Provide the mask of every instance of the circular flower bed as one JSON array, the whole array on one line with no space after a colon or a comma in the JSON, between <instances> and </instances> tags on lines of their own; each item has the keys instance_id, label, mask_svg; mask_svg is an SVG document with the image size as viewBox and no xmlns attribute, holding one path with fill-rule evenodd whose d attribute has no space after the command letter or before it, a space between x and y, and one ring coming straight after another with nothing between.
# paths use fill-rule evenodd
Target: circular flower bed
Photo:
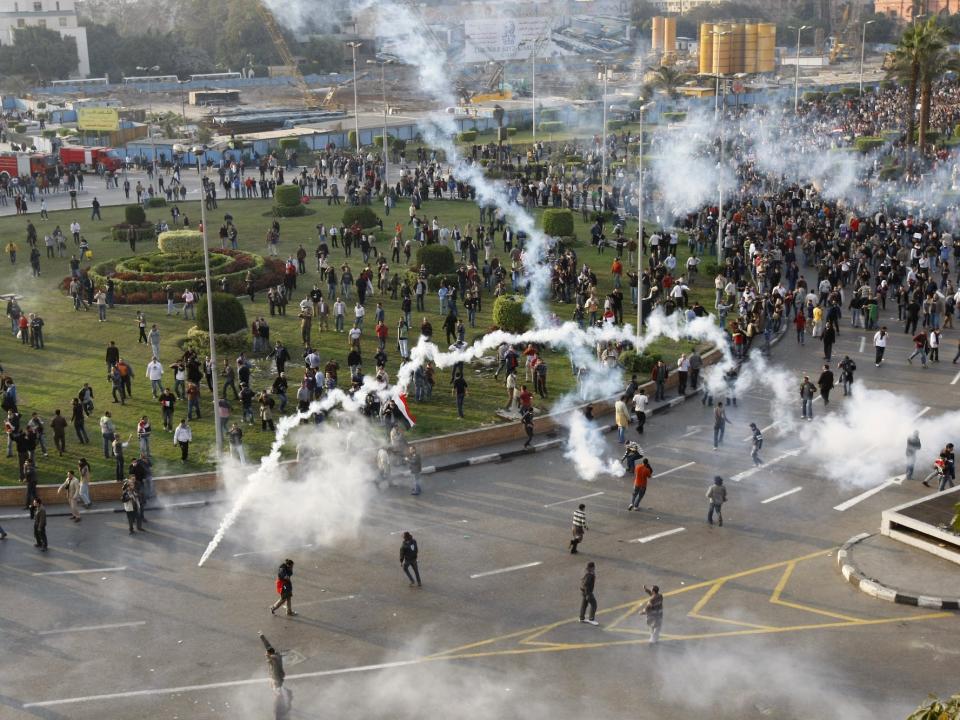
<instances>
[{"instance_id":1,"label":"circular flower bed","mask_svg":"<svg viewBox=\"0 0 960 720\"><path fill-rule=\"evenodd\" d=\"M166 303L165 286L170 285L178 293L193 287L196 280L204 275L202 255L196 254L183 256L157 252L149 254L115 259L97 264L82 271L89 277L95 287L104 287L108 278L113 278L116 302L132 304ZM245 281L248 272L252 273L258 291L283 282L284 262L273 258L265 258L257 254L226 249L217 249L210 252L211 278L219 292L222 280L226 280L228 293L239 294L246 292ZM70 280L68 276L63 282L64 289L69 288Z\"/></svg>"}]
</instances>

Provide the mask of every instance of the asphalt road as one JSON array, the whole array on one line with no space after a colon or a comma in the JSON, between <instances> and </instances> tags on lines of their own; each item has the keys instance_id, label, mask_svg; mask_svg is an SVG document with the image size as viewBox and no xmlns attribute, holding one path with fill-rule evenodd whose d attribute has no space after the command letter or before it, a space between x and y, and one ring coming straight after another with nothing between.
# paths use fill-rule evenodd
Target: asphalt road
<instances>
[{"instance_id":1,"label":"asphalt road","mask_svg":"<svg viewBox=\"0 0 960 720\"><path fill-rule=\"evenodd\" d=\"M747 422L772 423L768 393L752 390L738 400L724 448L712 450L710 411L695 400L650 421L642 443L656 471L640 512L626 512L630 485L624 477L581 482L559 451L427 477L419 499L400 488L387 489L367 512L358 538L329 548L303 547L305 540L279 528L269 548L250 544L242 518L204 569L195 565L224 511L222 506L148 514L148 532L130 538L121 515L90 515L79 526L60 518L50 521L50 553L36 553L27 521L6 522L10 536L0 547L0 639L6 651L0 669L0 718L270 718L271 699L258 629L286 654L287 686L294 692L294 717L629 718L696 714L714 718L902 718L930 692L955 692L950 671L960 633L956 616L872 600L841 579L833 553L849 536L878 527L880 510L920 495L919 485L890 483L869 496L821 476L791 434L768 429L763 468L751 472ZM873 367L870 334L844 328L834 353L853 355L866 385L911 394L931 417L955 408L954 367L947 362L927 370L905 364L908 339L895 333L884 368ZM296 559L294 618L270 617L275 568L285 556ZM644 584L658 583L666 594L663 642L650 647L641 614ZM577 623L579 577L587 560L596 561L600 628ZM396 558L403 529L411 529L420 542L423 589L407 587ZM717 472L728 478L730 497L723 528L706 525L704 492ZM796 372L819 369L819 344L798 349L790 335L773 351L775 361ZM584 495L590 529L577 557L567 552L571 511ZM606 435L606 455L619 456L615 435ZM837 391L827 412L841 411L844 400Z\"/></svg>"}]
</instances>

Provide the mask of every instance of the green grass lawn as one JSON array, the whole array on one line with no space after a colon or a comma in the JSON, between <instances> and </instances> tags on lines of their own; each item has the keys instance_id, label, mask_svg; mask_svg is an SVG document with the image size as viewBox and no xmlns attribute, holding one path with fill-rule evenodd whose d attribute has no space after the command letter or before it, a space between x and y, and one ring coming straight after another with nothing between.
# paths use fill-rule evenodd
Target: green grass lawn
<instances>
[{"instance_id":1,"label":"green grass lawn","mask_svg":"<svg viewBox=\"0 0 960 720\"><path fill-rule=\"evenodd\" d=\"M49 423L46 438L50 455L37 461L41 483L59 482L83 455L93 464L95 480L113 478L113 461L104 459L97 422L103 411L111 410L121 436L131 438L127 462L136 452L135 428L139 416L148 414L153 425L152 449L156 475L196 471L210 466L214 431L209 408L210 399L204 387L203 420L191 423L195 434L189 463L182 464L170 434L163 431L158 403L153 400L144 372L151 355L149 345L137 344L136 310L144 310L148 324L157 322L161 335L161 360L166 367L181 355L178 345L194 322L165 315L165 305L116 306L105 323L98 323L96 310L77 312L58 285L69 272L67 259L41 259L41 277L33 278L29 266L24 217L0 217L0 233L4 245L12 239L21 247L15 265L0 257L0 293L16 293L25 312L39 312L45 320L45 350L35 350L0 330L0 363L17 384L24 423L35 410ZM339 222L344 208L313 202L314 216L282 219L280 255L294 254L300 242L308 249L308 273L301 278L287 317L269 318L265 296L261 292L253 305L243 298L249 324L255 314L268 316L272 339L282 339L295 359L288 367L292 400L299 377L296 367L301 343L295 305L320 277L315 271L316 223ZM470 367L466 373L470 385L465 419L458 420L449 387L450 371L439 370L432 400L419 404L409 399L418 423L414 435L421 436L451 432L497 422L494 411L505 402L505 391L489 370L478 374ZM71 221L78 219L94 253L93 262L131 255L128 245L110 240L109 226L122 221L123 207L103 208L103 221L90 221L89 210L51 212L48 221L31 214L41 239L58 224L67 232ZM215 231L226 212L232 214L239 230L240 248L262 254L271 200L223 200L209 217L213 245L218 244ZM86 427L93 443L89 447L80 446L70 426L67 431L67 453L61 458L54 452L49 421L57 407L69 417L70 402L85 381L94 387L96 408ZM106 375L105 350L112 339L134 369L133 396L124 406L112 403ZM448 225L478 222L478 208L469 202L433 201L423 204L422 214ZM602 257L588 244L589 228L576 214L579 259L594 266L604 292L612 287L609 268L614 256L609 248ZM325 362L331 355L341 364L341 382L346 376L347 335L314 331L312 340ZM548 353L548 386L553 399L576 385L566 357ZM258 423L244 431L249 456L256 457L266 451L273 434L260 431ZM475 330L468 328L467 341L475 340L492 326L493 297L485 295ZM270 382L272 376L265 358L255 358L254 390ZM427 299L427 313L442 341L440 306L434 291ZM367 364L375 351L370 309L362 345ZM387 294L383 299L388 327L394 328L401 309ZM16 484L16 459L7 459L0 484ZM398 365L394 342L387 343L389 377L395 378ZM201 218L198 202L179 205L195 224ZM390 230L397 218L406 223L406 207L401 204L384 224ZM661 343L653 350L675 358L680 349L673 343ZM704 277L695 293L703 302L708 298L710 281ZM417 340L421 314L414 313L410 339L412 346ZM558 305L555 309L561 320L571 319L573 306ZM147 218L169 217L169 209L150 209ZM345 260L342 249L332 249L332 266ZM357 250L350 259L355 275L363 261ZM156 246L145 243L138 246L138 254L153 252ZM179 418L187 406L180 402L175 415ZM682 242L680 264L686 261L686 247ZM352 320L352 305L348 303L347 321ZM68 254L74 248L68 232ZM172 388L171 370L165 376ZM628 298L626 314L632 316Z\"/></svg>"}]
</instances>

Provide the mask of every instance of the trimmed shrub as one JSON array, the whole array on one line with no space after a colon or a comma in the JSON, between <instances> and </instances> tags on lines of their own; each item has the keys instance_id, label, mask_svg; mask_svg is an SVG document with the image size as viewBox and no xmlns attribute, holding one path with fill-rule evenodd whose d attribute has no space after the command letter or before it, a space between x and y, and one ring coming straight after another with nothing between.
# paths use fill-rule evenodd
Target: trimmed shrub
<instances>
[{"instance_id":1,"label":"trimmed shrub","mask_svg":"<svg viewBox=\"0 0 960 720\"><path fill-rule=\"evenodd\" d=\"M137 227L137 238L138 242L152 242L156 241L156 229L154 225L150 223L146 223ZM111 227L111 237L113 241L122 242L127 242L130 225L122 224Z\"/></svg>"},{"instance_id":2,"label":"trimmed shrub","mask_svg":"<svg viewBox=\"0 0 960 720\"><path fill-rule=\"evenodd\" d=\"M626 124L626 121L618 119L612 120L607 120L607 130L615 130L623 128Z\"/></svg>"},{"instance_id":3,"label":"trimmed shrub","mask_svg":"<svg viewBox=\"0 0 960 720\"><path fill-rule=\"evenodd\" d=\"M182 257L188 254L202 252L203 244L202 233L194 230L175 230L161 233L158 237L157 242L160 251L167 254L173 254Z\"/></svg>"},{"instance_id":4,"label":"trimmed shrub","mask_svg":"<svg viewBox=\"0 0 960 720\"><path fill-rule=\"evenodd\" d=\"M546 209L543 213L542 222L544 231L547 235L555 237L566 237L573 236L574 232L574 219L573 212L568 209Z\"/></svg>"},{"instance_id":5,"label":"trimmed shrub","mask_svg":"<svg viewBox=\"0 0 960 720\"><path fill-rule=\"evenodd\" d=\"M820 91L807 91L803 93L802 98L804 102L818 102L824 100L824 93Z\"/></svg>"},{"instance_id":6,"label":"trimmed shrub","mask_svg":"<svg viewBox=\"0 0 960 720\"><path fill-rule=\"evenodd\" d=\"M507 127L506 129L508 137L516 136L517 132L517 128L515 127Z\"/></svg>"},{"instance_id":7,"label":"trimmed shrub","mask_svg":"<svg viewBox=\"0 0 960 720\"><path fill-rule=\"evenodd\" d=\"M289 206L275 205L272 210L272 215L276 217L297 217L307 215L308 213L306 206L302 204L299 204L294 206Z\"/></svg>"},{"instance_id":8,"label":"trimmed shrub","mask_svg":"<svg viewBox=\"0 0 960 720\"><path fill-rule=\"evenodd\" d=\"M891 166L886 166L880 169L879 174L879 179L882 181L889 181L898 179L903 174L903 168L898 165L889 165Z\"/></svg>"},{"instance_id":9,"label":"trimmed shrub","mask_svg":"<svg viewBox=\"0 0 960 720\"><path fill-rule=\"evenodd\" d=\"M212 296L212 302L215 321L215 330L220 331L225 334L232 333L246 329L246 318L243 306L235 296L224 293L214 292ZM197 313L197 327L201 330L209 332L209 324L207 312L207 302L198 302Z\"/></svg>"},{"instance_id":10,"label":"trimmed shrub","mask_svg":"<svg viewBox=\"0 0 960 720\"><path fill-rule=\"evenodd\" d=\"M557 109L550 108L546 109L542 109L538 114L538 117L541 122L545 122L556 121L559 117L559 113Z\"/></svg>"},{"instance_id":11,"label":"trimmed shrub","mask_svg":"<svg viewBox=\"0 0 960 720\"><path fill-rule=\"evenodd\" d=\"M297 138L284 138L280 139L278 144L281 149L286 150L298 150L300 147L300 140Z\"/></svg>"},{"instance_id":12,"label":"trimmed shrub","mask_svg":"<svg viewBox=\"0 0 960 720\"><path fill-rule=\"evenodd\" d=\"M685 120L687 116L687 112L672 111L667 112L663 112L662 116L666 122L681 122Z\"/></svg>"},{"instance_id":13,"label":"trimmed shrub","mask_svg":"<svg viewBox=\"0 0 960 720\"><path fill-rule=\"evenodd\" d=\"M348 142L349 148L356 148L357 144L357 134L355 130L350 130L348 133Z\"/></svg>"},{"instance_id":14,"label":"trimmed shrub","mask_svg":"<svg viewBox=\"0 0 960 720\"><path fill-rule=\"evenodd\" d=\"M841 99L843 96L840 91L832 91L827 94L827 99L832 101Z\"/></svg>"},{"instance_id":15,"label":"trimmed shrub","mask_svg":"<svg viewBox=\"0 0 960 720\"><path fill-rule=\"evenodd\" d=\"M854 97L859 96L859 87L845 87L840 90L841 94L846 97Z\"/></svg>"},{"instance_id":16,"label":"trimmed shrub","mask_svg":"<svg viewBox=\"0 0 960 720\"><path fill-rule=\"evenodd\" d=\"M651 354L643 353L639 355L633 350L629 350L620 355L620 362L626 372L641 374L648 374L652 372L654 365L663 357L659 354Z\"/></svg>"},{"instance_id":17,"label":"trimmed shrub","mask_svg":"<svg viewBox=\"0 0 960 720\"><path fill-rule=\"evenodd\" d=\"M243 329L232 333L216 333L214 338L217 351L231 356L250 350L247 330ZM186 338L179 344L183 350L192 350L201 357L209 353L209 333L194 326L189 329Z\"/></svg>"},{"instance_id":18,"label":"trimmed shrub","mask_svg":"<svg viewBox=\"0 0 960 720\"><path fill-rule=\"evenodd\" d=\"M25 124L16 124L14 127L15 132L18 133L25 133L27 128Z\"/></svg>"},{"instance_id":19,"label":"trimmed shrub","mask_svg":"<svg viewBox=\"0 0 960 720\"><path fill-rule=\"evenodd\" d=\"M443 245L431 244L418 248L415 259L416 263L414 271L418 271L421 266L425 267L428 276L438 275L456 272L456 264L451 249Z\"/></svg>"},{"instance_id":20,"label":"trimmed shrub","mask_svg":"<svg viewBox=\"0 0 960 720\"><path fill-rule=\"evenodd\" d=\"M545 122L540 122L540 131L550 133L553 132L560 132L564 127L564 123L559 121L549 121Z\"/></svg>"},{"instance_id":21,"label":"trimmed shrub","mask_svg":"<svg viewBox=\"0 0 960 720\"><path fill-rule=\"evenodd\" d=\"M146 213L140 204L132 204L124 206L124 217L126 225L143 226L146 222Z\"/></svg>"},{"instance_id":22,"label":"trimmed shrub","mask_svg":"<svg viewBox=\"0 0 960 720\"><path fill-rule=\"evenodd\" d=\"M865 136L856 138L854 145L859 152L864 153L869 152L886 144L886 140L882 137L868 136Z\"/></svg>"},{"instance_id":23,"label":"trimmed shrub","mask_svg":"<svg viewBox=\"0 0 960 720\"><path fill-rule=\"evenodd\" d=\"M503 295L495 299L493 311L493 321L498 328L508 332L519 333L527 330L531 322L530 316L523 311L524 300L523 296Z\"/></svg>"},{"instance_id":24,"label":"trimmed shrub","mask_svg":"<svg viewBox=\"0 0 960 720\"><path fill-rule=\"evenodd\" d=\"M148 208L155 208L166 207L166 202L165 198L161 197L155 197L148 199L147 204Z\"/></svg>"},{"instance_id":25,"label":"trimmed shrub","mask_svg":"<svg viewBox=\"0 0 960 720\"><path fill-rule=\"evenodd\" d=\"M285 184L277 187L275 193L275 206L291 207L301 205L301 192L299 186L295 185L289 185Z\"/></svg>"},{"instance_id":26,"label":"trimmed shrub","mask_svg":"<svg viewBox=\"0 0 960 720\"><path fill-rule=\"evenodd\" d=\"M477 137L477 130L470 130L468 131L463 131L457 135L457 140L460 142L464 142L469 143L475 141Z\"/></svg>"},{"instance_id":27,"label":"trimmed shrub","mask_svg":"<svg viewBox=\"0 0 960 720\"><path fill-rule=\"evenodd\" d=\"M44 129L41 134L44 138L52 139L56 137L56 131L52 129Z\"/></svg>"},{"instance_id":28,"label":"trimmed shrub","mask_svg":"<svg viewBox=\"0 0 960 720\"><path fill-rule=\"evenodd\" d=\"M342 224L348 228L355 223L359 224L361 228L366 228L379 226L380 218L369 206L352 206L345 209L342 216Z\"/></svg>"},{"instance_id":29,"label":"trimmed shrub","mask_svg":"<svg viewBox=\"0 0 960 720\"><path fill-rule=\"evenodd\" d=\"M56 130L57 134L62 137L71 135L76 134L76 130L72 128L61 127Z\"/></svg>"},{"instance_id":30,"label":"trimmed shrub","mask_svg":"<svg viewBox=\"0 0 960 720\"><path fill-rule=\"evenodd\" d=\"M383 137L382 133L374 137L373 142L374 146L378 148L382 148L383 144ZM388 134L387 137L387 142L388 148L395 147L396 145L396 138Z\"/></svg>"}]
</instances>

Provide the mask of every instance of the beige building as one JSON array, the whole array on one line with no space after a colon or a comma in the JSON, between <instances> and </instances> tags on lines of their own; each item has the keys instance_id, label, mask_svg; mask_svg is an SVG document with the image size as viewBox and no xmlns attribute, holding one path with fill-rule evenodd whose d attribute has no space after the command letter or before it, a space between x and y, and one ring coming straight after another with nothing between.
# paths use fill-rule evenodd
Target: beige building
<instances>
[{"instance_id":1,"label":"beige building","mask_svg":"<svg viewBox=\"0 0 960 720\"><path fill-rule=\"evenodd\" d=\"M31 26L43 27L57 32L62 36L70 36L76 40L79 63L73 74L82 77L87 77L90 72L90 66L86 32L86 28L79 26L75 0L0 0L0 44L13 44L16 29Z\"/></svg>"}]
</instances>

